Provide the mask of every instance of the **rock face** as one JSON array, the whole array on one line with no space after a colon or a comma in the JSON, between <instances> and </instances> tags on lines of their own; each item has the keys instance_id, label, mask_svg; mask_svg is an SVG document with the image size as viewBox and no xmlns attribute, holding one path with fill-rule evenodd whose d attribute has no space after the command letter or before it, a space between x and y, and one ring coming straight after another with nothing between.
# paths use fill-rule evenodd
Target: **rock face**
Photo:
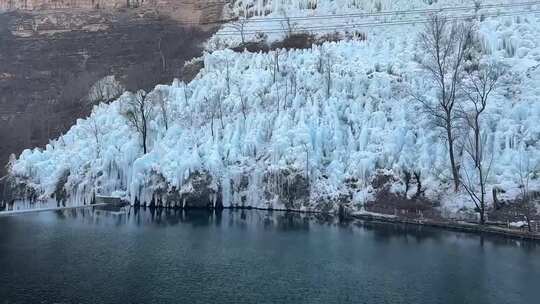
<instances>
[{"instance_id":1,"label":"rock face","mask_svg":"<svg viewBox=\"0 0 540 304\"><path fill-rule=\"evenodd\" d=\"M211 208L221 206L220 190L212 182L212 177L204 172L193 172L190 176L187 182L180 190L182 205L185 208Z\"/></svg>"},{"instance_id":2,"label":"rock face","mask_svg":"<svg viewBox=\"0 0 540 304\"><path fill-rule=\"evenodd\" d=\"M263 182L265 190L264 193L264 200L268 202L277 201L275 202L280 202L284 205L286 209L296 210L300 210L309 203L310 195L310 187L309 180L300 172L296 172L292 170L285 169L265 174Z\"/></svg>"},{"instance_id":3,"label":"rock face","mask_svg":"<svg viewBox=\"0 0 540 304\"><path fill-rule=\"evenodd\" d=\"M81 8L89 9L94 8L116 8L124 6L128 3L137 1L108 0L2 0L0 3L0 9L11 10L17 9L24 10L33 10L56 9Z\"/></svg>"},{"instance_id":4,"label":"rock face","mask_svg":"<svg viewBox=\"0 0 540 304\"><path fill-rule=\"evenodd\" d=\"M201 44L214 30L208 23L219 19L223 5L218 0L0 0L0 126L0 178L4 172L4 166L11 153L20 153L23 149L43 145L67 130L77 118L87 115L92 107L86 97L92 85L106 76L114 75L127 89L150 88L159 83L166 83L182 75L182 68L185 61L201 54Z\"/></svg>"},{"instance_id":5,"label":"rock face","mask_svg":"<svg viewBox=\"0 0 540 304\"><path fill-rule=\"evenodd\" d=\"M219 17L222 3L227 1L217 0L0 0L0 11L8 11L19 10L39 12L57 10L71 11L76 10L104 10L127 9L153 9L173 17L178 20L185 22L187 21L203 23Z\"/></svg>"}]
</instances>

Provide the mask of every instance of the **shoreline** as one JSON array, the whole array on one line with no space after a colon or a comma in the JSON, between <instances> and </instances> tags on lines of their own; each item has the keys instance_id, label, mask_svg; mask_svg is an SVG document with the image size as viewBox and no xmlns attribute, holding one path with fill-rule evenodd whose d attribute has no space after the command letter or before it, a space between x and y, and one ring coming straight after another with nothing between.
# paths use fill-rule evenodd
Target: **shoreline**
<instances>
[{"instance_id":1,"label":"shoreline","mask_svg":"<svg viewBox=\"0 0 540 304\"><path fill-rule=\"evenodd\" d=\"M317 214L338 217L344 220L359 220L373 222L431 227L444 230L451 231L482 235L483 234L530 241L540 242L540 233L530 233L525 230L512 229L494 226L484 226L477 224L460 221L444 220L437 220L428 218L417 220L392 215L388 215L369 212L361 213L357 213L341 216L335 213L328 213L312 210L273 209L248 206L244 207L229 206L220 208L190 208L186 210L200 210L217 211L226 209L231 210L255 210L266 211L289 212L308 214ZM35 209L4 211L0 212L0 217L21 215L40 212L59 211L113 205L115 204L100 203L102 204L95 204L78 206L58 207ZM159 207L139 206L135 208L173 209L176 208Z\"/></svg>"},{"instance_id":2,"label":"shoreline","mask_svg":"<svg viewBox=\"0 0 540 304\"><path fill-rule=\"evenodd\" d=\"M39 208L34 209L14 210L4 211L0 211L0 217L6 216L11 216L22 215L26 214L44 212L55 211L59 211L75 209L80 209L92 207L96 207L108 205L109 204L93 204L89 205L73 206L61 207Z\"/></svg>"},{"instance_id":3,"label":"shoreline","mask_svg":"<svg viewBox=\"0 0 540 304\"><path fill-rule=\"evenodd\" d=\"M394 224L401 224L419 226L430 227L450 231L481 235L486 234L494 236L498 236L507 238L524 240L536 242L540 242L540 233L532 233L515 229L505 228L493 226L483 226L478 224L472 223L448 220L442 220L426 219L418 220L403 218L396 216L368 212L364 213L355 213L343 216L342 220L360 220L372 222L376 222ZM275 211L282 212L290 212L308 214L315 214L326 215L336 217L341 217L335 213L325 213L320 211L306 210L271 209L256 207L223 207L223 209L238 210L242 209L247 210Z\"/></svg>"},{"instance_id":4,"label":"shoreline","mask_svg":"<svg viewBox=\"0 0 540 304\"><path fill-rule=\"evenodd\" d=\"M413 225L418 226L431 227L443 230L467 233L480 235L485 234L507 238L524 240L536 242L540 242L540 233L532 233L515 229L505 228L493 226L483 226L479 224L448 220L444 221L439 220L427 219L418 220L403 218L396 216L367 212L365 213L354 213L343 217L344 221L349 219L383 223ZM316 211L288 210L280 209L269 209L250 207L226 207L223 209L250 209L271 211L304 213L309 214L321 214L339 217L339 214L327 213Z\"/></svg>"},{"instance_id":5,"label":"shoreline","mask_svg":"<svg viewBox=\"0 0 540 304\"><path fill-rule=\"evenodd\" d=\"M363 213L355 213L343 216L342 220L358 220L394 224L400 224L438 228L436 229L482 235L486 234L494 236L538 242L540 242L540 233L532 233L515 229L505 228L487 225L483 226L478 224L459 221L426 219L419 220L409 219L391 215L380 214L369 212ZM252 210L271 211L326 215L336 217L341 217L337 213L326 213L319 211L309 210L271 209L256 207L224 207L221 209L240 210ZM215 210L217 209L211 208L207 210Z\"/></svg>"},{"instance_id":6,"label":"shoreline","mask_svg":"<svg viewBox=\"0 0 540 304\"><path fill-rule=\"evenodd\" d=\"M410 225L429 227L451 231L482 235L485 234L529 241L540 242L540 233L529 233L528 231L484 225L484 226L478 224L458 221L425 219L419 220L409 219L391 216L386 216L383 214L378 214L371 213L367 214L355 214L351 215L351 218L361 220L375 222L379 222Z\"/></svg>"}]
</instances>

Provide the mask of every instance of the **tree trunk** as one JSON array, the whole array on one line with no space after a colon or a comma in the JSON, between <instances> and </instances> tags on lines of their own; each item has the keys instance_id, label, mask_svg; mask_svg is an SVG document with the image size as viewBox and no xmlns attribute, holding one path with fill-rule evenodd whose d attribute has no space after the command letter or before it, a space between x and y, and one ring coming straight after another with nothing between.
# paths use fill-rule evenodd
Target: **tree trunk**
<instances>
[{"instance_id":1,"label":"tree trunk","mask_svg":"<svg viewBox=\"0 0 540 304\"><path fill-rule=\"evenodd\" d=\"M146 131L144 131L142 135L143 139L143 153L146 154L147 152L146 136Z\"/></svg>"},{"instance_id":2,"label":"tree trunk","mask_svg":"<svg viewBox=\"0 0 540 304\"><path fill-rule=\"evenodd\" d=\"M475 120L475 145L476 163L477 169L479 173L479 180L481 193L480 204L481 220L481 224L484 225L485 223L485 198L486 194L485 187L484 173L482 170L482 159L483 157L481 151L480 144L480 134L479 117L478 113Z\"/></svg>"},{"instance_id":3,"label":"tree trunk","mask_svg":"<svg viewBox=\"0 0 540 304\"><path fill-rule=\"evenodd\" d=\"M486 207L485 200L485 186L483 181L482 180L480 186L481 190L480 209L480 214L481 222L480 220L481 225L484 225L485 223L485 211ZM479 168L480 174L480 179L484 178L481 172L481 168Z\"/></svg>"},{"instance_id":4,"label":"tree trunk","mask_svg":"<svg viewBox=\"0 0 540 304\"><path fill-rule=\"evenodd\" d=\"M529 234L530 233L532 232L531 221L529 216L526 216L526 220L528 229Z\"/></svg>"},{"instance_id":5,"label":"tree trunk","mask_svg":"<svg viewBox=\"0 0 540 304\"><path fill-rule=\"evenodd\" d=\"M480 211L480 224L483 225L485 224L485 215L483 210L484 208L485 207L481 206ZM483 205L483 204L484 203L480 204Z\"/></svg>"},{"instance_id":6,"label":"tree trunk","mask_svg":"<svg viewBox=\"0 0 540 304\"><path fill-rule=\"evenodd\" d=\"M497 195L497 188L495 187L493 187L492 192L493 201L495 209L499 210L501 206L500 205Z\"/></svg>"},{"instance_id":7,"label":"tree trunk","mask_svg":"<svg viewBox=\"0 0 540 304\"><path fill-rule=\"evenodd\" d=\"M458 171L454 153L454 142L451 121L448 120L446 126L447 135L448 141L449 155L451 167L453 177L454 185L454 189L456 193L459 189L459 183L460 185L459 177L459 173Z\"/></svg>"},{"instance_id":8,"label":"tree trunk","mask_svg":"<svg viewBox=\"0 0 540 304\"><path fill-rule=\"evenodd\" d=\"M421 174L422 173L416 172L414 172L414 175L417 182L417 190L415 196L417 198L421 196L422 192Z\"/></svg>"},{"instance_id":9,"label":"tree trunk","mask_svg":"<svg viewBox=\"0 0 540 304\"><path fill-rule=\"evenodd\" d=\"M144 114L144 112L142 112L142 133L143 149L143 153L146 154L147 152L147 123L146 118Z\"/></svg>"}]
</instances>

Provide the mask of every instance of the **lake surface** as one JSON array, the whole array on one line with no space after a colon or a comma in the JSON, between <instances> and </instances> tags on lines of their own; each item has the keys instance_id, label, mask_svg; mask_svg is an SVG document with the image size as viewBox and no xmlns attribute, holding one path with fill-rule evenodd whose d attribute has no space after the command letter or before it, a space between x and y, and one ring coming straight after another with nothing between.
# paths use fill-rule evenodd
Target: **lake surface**
<instances>
[{"instance_id":1,"label":"lake surface","mask_svg":"<svg viewBox=\"0 0 540 304\"><path fill-rule=\"evenodd\" d=\"M88 208L0 217L0 303L402 303L537 303L539 298L540 268L540 247L536 244L494 237L483 237L428 228L358 221L341 223L331 218L303 214L246 210L225 210L221 212L130 209L127 214L114 214Z\"/></svg>"}]
</instances>

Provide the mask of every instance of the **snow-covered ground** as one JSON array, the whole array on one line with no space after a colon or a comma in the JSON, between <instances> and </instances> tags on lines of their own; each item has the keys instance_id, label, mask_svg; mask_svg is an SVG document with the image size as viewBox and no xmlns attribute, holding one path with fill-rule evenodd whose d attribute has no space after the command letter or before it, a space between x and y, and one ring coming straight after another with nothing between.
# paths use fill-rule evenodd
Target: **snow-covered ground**
<instances>
[{"instance_id":1,"label":"snow-covered ground","mask_svg":"<svg viewBox=\"0 0 540 304\"><path fill-rule=\"evenodd\" d=\"M264 34L270 42L283 39L288 31L305 32L321 35L335 32L352 34L358 32L378 35L380 31L385 32L407 32L399 30L405 25L412 24L415 31L406 35L410 38L414 38L413 33L422 27L424 22L434 13L441 13L451 18L461 19L472 18L486 18L492 16L498 16L519 15L523 12L540 9L539 1L480 0L476 1L468 0L335 0L238 0L226 7L226 14L231 19L238 18L238 21L226 24L208 41L207 47L210 51L238 45L241 41L242 31L245 40L257 40L259 35Z\"/></svg>"},{"instance_id":2,"label":"snow-covered ground","mask_svg":"<svg viewBox=\"0 0 540 304\"><path fill-rule=\"evenodd\" d=\"M78 120L71 130L42 149L25 150L13 164L11 173L43 196L52 195L62 177L68 175L66 190L74 200L89 200L93 193L123 195L146 203L158 194L164 202L173 199L172 192L184 194L194 190L193 172L204 172L212 193L210 199L222 198L224 205L243 205L304 210L337 210L339 203L359 211L362 204L374 199L373 178L382 173L397 177L391 191L401 193L405 188L402 178L405 171L420 173L427 197L441 201L443 208L451 214L462 208L473 208L465 193L453 194L446 145L439 131L432 126L419 105L407 93L411 89L431 97L436 94L417 62L424 55L419 52L417 36L426 24L406 22L400 25L360 27L367 40L350 39L328 43L305 50L283 50L267 53L237 53L222 47L239 44L241 37L227 26L209 41L203 60L204 67L193 81L187 84L176 81L169 85L159 85L148 95L159 96L167 100L167 130L158 104L154 105L149 122L149 152L143 156L140 136L127 123L122 113L133 94L126 93L113 103L97 105L89 118ZM491 99L483 122L489 156L493 158L488 191L495 186L506 191L502 198L512 199L519 195L519 172L526 160L538 177L540 154L540 14L534 12L540 4L519 15L495 16L490 12L522 11L518 8L453 11L449 14L476 15L474 22L479 28L485 60L507 65L509 70ZM383 16L351 17L350 23L399 20L426 19L426 9L475 6L473 1L379 0L243 0L233 4L230 14L242 14L247 10L250 17L270 21L254 23L259 30L272 29L286 11L288 17L421 10L413 17L402 14ZM343 19L299 19L296 28L343 23ZM540 180L533 178L530 188L540 190ZM512 1L482 1L485 5L516 2ZM280 39L277 32L269 35L270 40ZM466 155L459 158L466 169Z\"/></svg>"}]
</instances>

